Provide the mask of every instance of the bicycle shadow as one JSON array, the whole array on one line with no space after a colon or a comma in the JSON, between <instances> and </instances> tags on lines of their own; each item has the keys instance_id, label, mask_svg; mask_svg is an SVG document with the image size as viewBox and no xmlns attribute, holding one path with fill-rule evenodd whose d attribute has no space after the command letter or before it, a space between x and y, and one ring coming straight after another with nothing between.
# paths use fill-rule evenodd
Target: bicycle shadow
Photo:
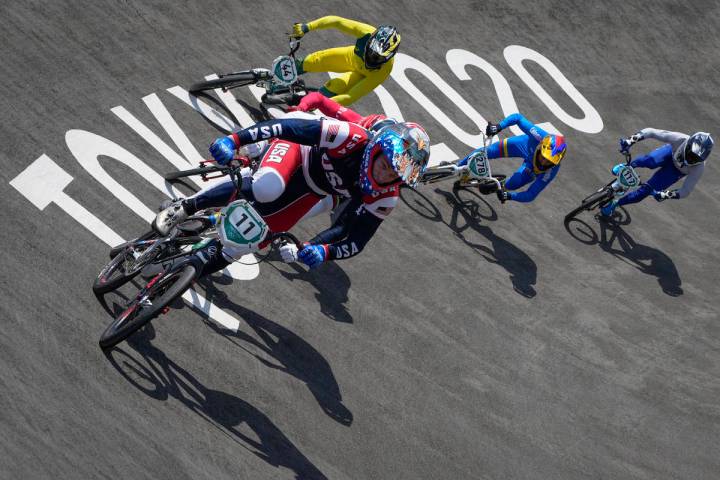
<instances>
[{"instance_id":1,"label":"bicycle shadow","mask_svg":"<svg viewBox=\"0 0 720 480\"><path fill-rule=\"evenodd\" d=\"M534 298L537 293L534 287L537 281L537 265L527 254L512 243L494 233L490 227L483 225L482 221L494 221L498 219L497 211L480 195L469 189L454 186L452 193L435 188L435 192L444 198L452 209L450 220L446 222L440 211L427 196L416 190L412 190L413 199L401 197L402 201L414 211L427 219L443 223L454 232L455 236L477 252L487 261L503 267L508 273L515 292L527 298ZM469 230L481 235L490 242L490 246L471 241L466 234Z\"/></svg>"},{"instance_id":2,"label":"bicycle shadow","mask_svg":"<svg viewBox=\"0 0 720 480\"><path fill-rule=\"evenodd\" d=\"M150 397L162 401L173 398L179 401L190 410L208 422L244 448L273 467L283 467L295 472L295 478L327 479L327 478L262 411L240 398L222 391L209 388L204 385L188 371L166 356L164 352L152 345L151 341L154 337L154 327L148 325L130 337L126 342L140 357L118 347L104 354L112 366L132 385ZM252 431L251 435L244 433L248 428Z\"/></svg>"},{"instance_id":3,"label":"bicycle shadow","mask_svg":"<svg viewBox=\"0 0 720 480\"><path fill-rule=\"evenodd\" d=\"M329 364L322 354L294 332L263 316L232 301L223 292L216 288L211 279L204 278L197 283L203 286L206 299L218 307L232 312L239 317L252 329L256 337L240 330L233 332L223 328L204 317L206 325L215 332L254 357L265 366L288 374L303 382L317 401L324 413L342 425L348 426L352 424L353 418L352 412L343 404L340 388ZM247 344L262 352L260 355ZM265 357L269 357L275 361L270 361Z\"/></svg>"},{"instance_id":4,"label":"bicycle shadow","mask_svg":"<svg viewBox=\"0 0 720 480\"><path fill-rule=\"evenodd\" d=\"M624 209L618 221L598 218L599 232L597 232L585 222L576 218L566 223L565 227L572 237L587 245L597 245L604 251L634 267L644 274L656 277L659 285L664 293L670 296L676 297L684 294L682 287L682 281L675 265L671 258L660 250L650 246L637 243L622 227L630 223L630 215ZM574 225L584 238L580 237L571 231L571 226L576 223L581 225Z\"/></svg>"}]
</instances>

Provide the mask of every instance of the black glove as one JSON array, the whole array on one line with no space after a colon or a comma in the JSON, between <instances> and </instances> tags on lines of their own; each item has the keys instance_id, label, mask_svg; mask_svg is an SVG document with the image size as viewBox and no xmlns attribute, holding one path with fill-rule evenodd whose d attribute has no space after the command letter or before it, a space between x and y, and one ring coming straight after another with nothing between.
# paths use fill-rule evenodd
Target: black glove
<instances>
[{"instance_id":1,"label":"black glove","mask_svg":"<svg viewBox=\"0 0 720 480\"><path fill-rule=\"evenodd\" d=\"M509 201L509 194L505 189L501 187L496 192L496 194L500 202L504 204L508 199Z\"/></svg>"},{"instance_id":2,"label":"black glove","mask_svg":"<svg viewBox=\"0 0 720 480\"><path fill-rule=\"evenodd\" d=\"M485 132L486 136L491 137L497 135L502 129L499 124L488 123L486 127L486 131Z\"/></svg>"}]
</instances>

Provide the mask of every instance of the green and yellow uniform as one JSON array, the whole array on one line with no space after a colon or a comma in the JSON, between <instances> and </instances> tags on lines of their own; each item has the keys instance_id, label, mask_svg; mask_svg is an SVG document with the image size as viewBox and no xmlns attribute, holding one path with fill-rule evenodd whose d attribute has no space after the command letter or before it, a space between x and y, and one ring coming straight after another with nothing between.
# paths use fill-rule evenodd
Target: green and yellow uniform
<instances>
[{"instance_id":1,"label":"green and yellow uniform","mask_svg":"<svg viewBox=\"0 0 720 480\"><path fill-rule=\"evenodd\" d=\"M310 54L298 62L298 73L311 72L335 72L341 75L326 82L321 92L335 101L345 106L349 105L366 95L379 85L390 75L394 62L394 57L376 69L368 69L365 64L364 57L365 46L376 27L367 24L337 16L326 16L313 21L306 24L308 31L333 28L358 39L354 46L338 47L315 52Z\"/></svg>"}]
</instances>

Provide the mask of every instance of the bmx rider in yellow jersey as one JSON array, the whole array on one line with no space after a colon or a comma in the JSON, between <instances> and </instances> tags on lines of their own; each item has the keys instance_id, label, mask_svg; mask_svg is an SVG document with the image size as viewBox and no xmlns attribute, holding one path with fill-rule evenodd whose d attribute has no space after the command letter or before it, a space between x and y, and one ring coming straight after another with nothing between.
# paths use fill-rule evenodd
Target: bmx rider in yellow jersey
<instances>
[{"instance_id":1,"label":"bmx rider in yellow jersey","mask_svg":"<svg viewBox=\"0 0 720 480\"><path fill-rule=\"evenodd\" d=\"M330 80L319 90L322 94L345 106L349 105L366 95L379 85L390 75L401 38L396 28L392 26L381 26L377 27L337 16L326 16L307 23L297 23L293 25L292 37L300 38L310 31L315 30L333 28L358 39L353 46L339 47L318 51L296 61L298 73L313 72L331 72L342 73L339 77Z\"/></svg>"}]
</instances>

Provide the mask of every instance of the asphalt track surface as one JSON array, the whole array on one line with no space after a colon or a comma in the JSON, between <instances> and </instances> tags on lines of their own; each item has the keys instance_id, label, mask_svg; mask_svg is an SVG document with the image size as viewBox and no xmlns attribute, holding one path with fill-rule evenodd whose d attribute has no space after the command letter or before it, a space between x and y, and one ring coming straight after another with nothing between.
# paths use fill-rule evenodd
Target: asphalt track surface
<instances>
[{"instance_id":1,"label":"asphalt track surface","mask_svg":"<svg viewBox=\"0 0 720 480\"><path fill-rule=\"evenodd\" d=\"M151 2L98 0L90 2L4 2L0 8L1 147L2 301L0 307L0 478L120 478L543 479L711 479L720 471L720 327L718 311L719 163L712 158L696 191L687 200L659 204L651 200L627 209L631 222L603 226L587 214L583 233L570 234L561 221L578 200L608 180L608 168L617 160L616 139L645 126L718 134L719 6L717 2L408 2ZM107 255L108 246L54 204L40 211L9 183L44 152L74 179L65 191L126 239L147 226L77 164L64 141L66 130L87 129L122 145L159 172L171 165L109 110L121 104L160 135L164 134L140 99L155 91L200 152L218 134L197 114L165 91L174 85L188 86L209 73L266 65L286 48L283 34L291 23L331 13L401 27L404 52L428 64L489 120L503 116L490 80L476 69L472 81L459 81L446 67L445 52L459 47L483 56L509 80L520 110L529 118L561 126L571 148L558 179L532 205L506 204L443 184L403 194L404 200L361 256L313 271L274 262L263 264L256 280L231 282L217 275L199 291L242 322L238 332L227 331L187 306L161 318L106 356L96 341L110 318L89 287ZM600 113L605 128L595 135L564 126L509 68L501 52L513 43L535 49L553 61ZM432 138L461 153L468 150L391 79L386 84L407 117L426 125ZM103 166L151 208L166 198L131 170L108 160ZM464 129L476 133L477 127L418 74L412 79ZM580 112L541 68L531 72L572 115ZM322 31L304 41L304 52L347 42L340 34ZM379 110L377 96L355 104L362 114ZM308 236L328 223L320 218L296 229Z\"/></svg>"}]
</instances>

